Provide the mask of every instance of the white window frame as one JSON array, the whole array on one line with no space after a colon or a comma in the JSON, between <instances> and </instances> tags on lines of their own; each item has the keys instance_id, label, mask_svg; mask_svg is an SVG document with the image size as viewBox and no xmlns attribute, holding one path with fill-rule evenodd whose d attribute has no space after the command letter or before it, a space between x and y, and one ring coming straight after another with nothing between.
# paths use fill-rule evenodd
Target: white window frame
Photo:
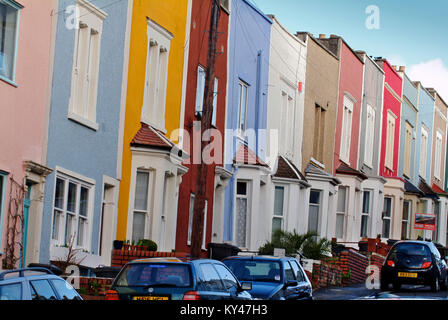
<instances>
[{"instance_id":1,"label":"white window frame","mask_svg":"<svg viewBox=\"0 0 448 320\"><path fill-rule=\"evenodd\" d=\"M360 232L360 236L363 237L369 237L371 233L371 215L372 209L373 203L372 205L373 194L373 190L369 189L365 189L364 191L363 189L363 195L361 207L361 215L360 228L361 226ZM367 192L369 195L369 199L368 212L364 212L364 196ZM363 217L367 217L367 224L366 235L362 234L363 226Z\"/></svg>"},{"instance_id":2,"label":"white window frame","mask_svg":"<svg viewBox=\"0 0 448 320\"><path fill-rule=\"evenodd\" d=\"M243 247L248 247L249 241L248 241L250 218L250 207L251 203L250 188L251 184L249 181L245 180L237 180L235 186L235 207L234 232L235 230L234 235L235 242L238 246L237 240L238 242L237 230L236 225L237 219L236 217L238 213L237 210L237 199L246 199L246 222L245 239L245 243ZM246 192L243 196L243 194L238 194L237 189L237 184L240 183L245 183L246 185Z\"/></svg>"},{"instance_id":3,"label":"white window frame","mask_svg":"<svg viewBox=\"0 0 448 320\"><path fill-rule=\"evenodd\" d=\"M336 221L338 220L338 217L341 218L341 216L343 221L342 226L343 228L341 237L339 237L337 228L338 224L336 222L335 224L335 237L337 237L337 239L343 240L344 238L345 233L346 223L348 208L347 209L350 188L347 186L339 186L338 191L338 195L336 209ZM344 209L346 211L339 211L339 200L341 189L345 189Z\"/></svg>"},{"instance_id":4,"label":"white window frame","mask_svg":"<svg viewBox=\"0 0 448 320\"><path fill-rule=\"evenodd\" d=\"M195 194L191 193L190 196L189 220L188 224L187 243L188 246L191 246L192 226L193 223L194 209ZM202 245L201 246L202 250L206 250L206 234L207 228L206 230L207 222L208 202L207 198L205 201L204 212L203 233L202 241Z\"/></svg>"},{"instance_id":5,"label":"white window frame","mask_svg":"<svg viewBox=\"0 0 448 320\"><path fill-rule=\"evenodd\" d=\"M442 156L442 152L443 134L439 131L441 130L437 129L436 132L435 150L434 169L434 177L439 181L441 181L441 168Z\"/></svg>"},{"instance_id":6,"label":"white window frame","mask_svg":"<svg viewBox=\"0 0 448 320\"><path fill-rule=\"evenodd\" d=\"M212 117L211 122L212 126L216 127L217 125L218 100L219 88L219 79L215 77L214 82L213 100L213 104Z\"/></svg>"},{"instance_id":7,"label":"white window frame","mask_svg":"<svg viewBox=\"0 0 448 320\"><path fill-rule=\"evenodd\" d=\"M342 127L341 136L340 155L340 159L344 162L349 165L350 157L351 134L352 128L354 101L350 99L347 95L345 95L343 105L343 112Z\"/></svg>"},{"instance_id":8,"label":"white window frame","mask_svg":"<svg viewBox=\"0 0 448 320\"><path fill-rule=\"evenodd\" d=\"M369 104L367 104L367 108L366 129L365 143L364 160L364 164L368 166L369 168L373 168L373 151L374 147L375 125L375 109Z\"/></svg>"},{"instance_id":9,"label":"white window frame","mask_svg":"<svg viewBox=\"0 0 448 320\"><path fill-rule=\"evenodd\" d=\"M273 211L272 226L271 230L272 234L274 233L273 226L274 225L273 223L274 219L280 219L281 222L280 227L281 230L284 230L285 222L285 201L286 191L286 187L282 185L275 185L274 188L274 206ZM283 198L281 199L282 203L282 211L281 215L276 214L275 210L276 198L276 192L277 188L281 188L283 191Z\"/></svg>"},{"instance_id":10,"label":"white window frame","mask_svg":"<svg viewBox=\"0 0 448 320\"><path fill-rule=\"evenodd\" d=\"M154 21L148 18L147 23L147 52L146 71L143 103L141 121L165 133L165 118L166 106L167 82L171 42L173 35Z\"/></svg>"},{"instance_id":11,"label":"white window frame","mask_svg":"<svg viewBox=\"0 0 448 320\"><path fill-rule=\"evenodd\" d=\"M206 70L203 66L199 65L198 64L197 73L197 78L196 95L195 112L201 114L202 114L203 110L204 94L205 90L205 86Z\"/></svg>"},{"instance_id":12,"label":"white window frame","mask_svg":"<svg viewBox=\"0 0 448 320\"><path fill-rule=\"evenodd\" d=\"M412 201L408 200L405 199L403 202L403 210L404 208L404 204L405 202L408 203L408 215L407 220L402 217L402 229L403 227L403 223L406 223L406 239L409 239L410 232L410 228L412 216ZM403 234L403 229L402 232ZM404 240L403 238L402 240Z\"/></svg>"},{"instance_id":13,"label":"white window frame","mask_svg":"<svg viewBox=\"0 0 448 320\"><path fill-rule=\"evenodd\" d=\"M71 92L69 107L68 118L77 122L94 130L98 130L98 125L96 121L96 113L99 77L99 70L101 50L101 43L103 26L103 22L108 17L106 13L86 0L77 0L76 5L80 13L79 20L79 24L75 30L75 39L72 71Z\"/></svg>"},{"instance_id":14,"label":"white window frame","mask_svg":"<svg viewBox=\"0 0 448 320\"><path fill-rule=\"evenodd\" d=\"M422 125L421 131L420 148L420 159L419 163L420 165L419 170L419 174L422 178L426 180L427 164L427 155L428 141L429 133L428 135L428 130Z\"/></svg>"},{"instance_id":15,"label":"white window frame","mask_svg":"<svg viewBox=\"0 0 448 320\"><path fill-rule=\"evenodd\" d=\"M388 109L387 115L386 138L386 144L385 161L385 165L389 170L393 171L394 157L395 135L395 129L397 116L392 112Z\"/></svg>"},{"instance_id":16,"label":"white window frame","mask_svg":"<svg viewBox=\"0 0 448 320\"><path fill-rule=\"evenodd\" d=\"M403 174L410 178L411 174L411 162L412 148L413 132L413 128L411 124L406 121L405 124L405 132L404 151L403 170Z\"/></svg>"},{"instance_id":17,"label":"white window frame","mask_svg":"<svg viewBox=\"0 0 448 320\"><path fill-rule=\"evenodd\" d=\"M384 199L383 203L382 218L382 225L381 234L383 238L389 238L391 234L392 228L392 221L394 205L394 198L390 196L385 196ZM390 209L390 216L385 216L385 210L384 205L386 201L386 199L390 199L390 204L391 202ZM386 236L383 232L384 226L383 228L385 222L389 223L389 234L387 235Z\"/></svg>"},{"instance_id":18,"label":"white window frame","mask_svg":"<svg viewBox=\"0 0 448 320\"><path fill-rule=\"evenodd\" d=\"M21 9L23 9L23 6L17 2L13 0L0 0L0 2L6 6L10 7L16 11L16 20L15 33L13 37L14 39L14 47L13 52L11 73L10 77L6 76L7 75L0 74L0 79L15 86L17 86L16 82L15 84L16 78L17 61L18 51L19 29L20 23ZM1 64L0 67L1 69Z\"/></svg>"},{"instance_id":19,"label":"white window frame","mask_svg":"<svg viewBox=\"0 0 448 320\"><path fill-rule=\"evenodd\" d=\"M73 247L89 251L91 243L91 231L93 215L93 211L95 192L95 184L94 180L57 168L54 183L52 211L51 233L52 244L55 246L64 246L69 245L66 239L70 240L73 233L67 238L66 229L67 217L69 215L73 217L73 228L76 232L75 239ZM70 184L75 185L76 189L75 209L73 212L69 212L67 206L69 187ZM64 188L62 209L55 206L55 202L57 183L58 180L63 181ZM82 188L88 189L88 195L87 212L86 216L82 216L80 213L81 189ZM79 236L78 232L79 228L79 220L85 220L85 231L81 246L78 244L79 240ZM57 210L59 215L58 225L54 225L55 221L55 214ZM57 230L56 239L54 231Z\"/></svg>"},{"instance_id":20,"label":"white window frame","mask_svg":"<svg viewBox=\"0 0 448 320\"><path fill-rule=\"evenodd\" d=\"M310 192L310 196L312 191L319 194L319 202L317 203L313 203L309 202L309 206L312 207L317 207L317 233L319 234L320 217L321 213L322 198L323 190L313 189ZM309 221L310 215L310 211L309 209L308 218L308 231L310 231L310 225Z\"/></svg>"},{"instance_id":21,"label":"white window frame","mask_svg":"<svg viewBox=\"0 0 448 320\"><path fill-rule=\"evenodd\" d=\"M134 187L131 193L132 205L132 216L130 220L131 226L131 235L130 239L133 240L134 236L133 224L134 218L135 213L143 213L145 216L144 235L144 239L150 239L149 230L149 226L151 215L152 202L153 200L151 196L153 193L153 186L152 181L154 172L150 170L142 169L137 169L135 173L134 182L135 180ZM146 198L147 200L147 205L146 210L138 209L135 208L135 202L137 183L137 176L139 172L148 174L148 181Z\"/></svg>"},{"instance_id":22,"label":"white window frame","mask_svg":"<svg viewBox=\"0 0 448 320\"><path fill-rule=\"evenodd\" d=\"M238 94L239 98L238 105L238 121L237 125L239 134L243 134L246 130L247 126L247 115L248 99L249 85L241 80L239 80L238 85ZM245 88L245 95L243 98L243 88ZM243 121L242 114L244 111L244 123Z\"/></svg>"}]
</instances>

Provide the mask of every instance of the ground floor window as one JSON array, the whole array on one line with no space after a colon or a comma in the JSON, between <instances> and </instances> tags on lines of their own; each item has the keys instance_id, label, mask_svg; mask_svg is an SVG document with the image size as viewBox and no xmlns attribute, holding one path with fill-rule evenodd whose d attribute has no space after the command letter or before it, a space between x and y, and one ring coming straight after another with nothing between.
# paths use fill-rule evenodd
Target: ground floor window
<instances>
[{"instance_id":1,"label":"ground floor window","mask_svg":"<svg viewBox=\"0 0 448 320\"><path fill-rule=\"evenodd\" d=\"M315 190L311 190L310 192L309 207L309 213L308 230L309 232L313 232L318 233L319 218L321 201L321 191Z\"/></svg>"},{"instance_id":2,"label":"ground floor window","mask_svg":"<svg viewBox=\"0 0 448 320\"><path fill-rule=\"evenodd\" d=\"M187 245L191 245L192 232L193 226L194 206L195 198L195 194L192 193L190 196L189 218L188 228L188 232ZM205 200L204 213L203 230L202 245L202 249L206 249L205 245L206 235L207 216L208 208L208 200Z\"/></svg>"},{"instance_id":3,"label":"ground floor window","mask_svg":"<svg viewBox=\"0 0 448 320\"><path fill-rule=\"evenodd\" d=\"M281 186L276 186L275 188L274 201L274 210L272 224L272 235L278 230L282 230L283 228L284 210L284 194L285 188Z\"/></svg>"},{"instance_id":4,"label":"ground floor window","mask_svg":"<svg viewBox=\"0 0 448 320\"><path fill-rule=\"evenodd\" d=\"M384 201L382 216L382 237L385 238L389 238L390 236L391 223L392 213L392 198L390 197L386 197L385 196Z\"/></svg>"},{"instance_id":5,"label":"ground floor window","mask_svg":"<svg viewBox=\"0 0 448 320\"><path fill-rule=\"evenodd\" d=\"M401 235L401 239L404 240L409 239L410 222L411 214L411 209L412 205L411 201L407 200L404 200L403 205L402 224Z\"/></svg>"},{"instance_id":6,"label":"ground floor window","mask_svg":"<svg viewBox=\"0 0 448 320\"><path fill-rule=\"evenodd\" d=\"M146 238L146 231L147 221L149 217L149 191L150 187L149 183L150 179L150 172L146 171L137 171L135 188L133 218L132 241L137 244L139 240Z\"/></svg>"},{"instance_id":7,"label":"ground floor window","mask_svg":"<svg viewBox=\"0 0 448 320\"><path fill-rule=\"evenodd\" d=\"M59 245L70 245L72 242L74 246L82 248L87 248L88 240L88 224L91 217L91 210L90 199L93 198L92 189L92 185L86 182L59 174L56 177L56 181L54 197L54 203L52 227L52 239L56 241Z\"/></svg>"},{"instance_id":8,"label":"ground floor window","mask_svg":"<svg viewBox=\"0 0 448 320\"><path fill-rule=\"evenodd\" d=\"M344 234L345 222L347 210L347 192L348 188L341 185L338 189L338 198L336 216L336 238L338 239L342 239L344 238Z\"/></svg>"},{"instance_id":9,"label":"ground floor window","mask_svg":"<svg viewBox=\"0 0 448 320\"><path fill-rule=\"evenodd\" d=\"M439 240L439 226L440 208L440 202L436 201L435 200L434 212L436 216L436 222L433 239L434 242L438 242Z\"/></svg>"},{"instance_id":10,"label":"ground floor window","mask_svg":"<svg viewBox=\"0 0 448 320\"><path fill-rule=\"evenodd\" d=\"M363 193L363 199L361 217L361 229L360 236L364 238L369 237L370 231L370 227L371 205L372 193L374 193L370 190L364 190Z\"/></svg>"},{"instance_id":11,"label":"ground floor window","mask_svg":"<svg viewBox=\"0 0 448 320\"><path fill-rule=\"evenodd\" d=\"M247 247L247 230L248 216L249 194L249 186L248 182L239 181L237 182L236 203L236 245L239 247Z\"/></svg>"}]
</instances>

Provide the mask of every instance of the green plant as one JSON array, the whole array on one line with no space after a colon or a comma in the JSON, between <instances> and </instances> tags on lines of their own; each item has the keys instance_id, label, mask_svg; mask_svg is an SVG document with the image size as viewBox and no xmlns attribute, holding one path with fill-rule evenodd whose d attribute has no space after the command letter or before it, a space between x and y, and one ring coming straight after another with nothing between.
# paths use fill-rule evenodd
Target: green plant
<instances>
[{"instance_id":1,"label":"green plant","mask_svg":"<svg viewBox=\"0 0 448 320\"><path fill-rule=\"evenodd\" d=\"M274 248L281 248L285 249L285 254L289 256L295 256L299 253L301 253L307 258L319 260L324 256L331 252L331 242L324 238L317 241L317 234L314 232L310 232L300 235L295 232L297 231L289 232L280 230L276 230L273 235L272 240L267 242L261 247L259 249L259 254L272 255L274 251Z\"/></svg>"},{"instance_id":2,"label":"green plant","mask_svg":"<svg viewBox=\"0 0 448 320\"><path fill-rule=\"evenodd\" d=\"M91 290L95 291L94 292L94 295L97 296L99 291L98 288L99 290L99 283L95 281L94 281L90 283Z\"/></svg>"},{"instance_id":3,"label":"green plant","mask_svg":"<svg viewBox=\"0 0 448 320\"><path fill-rule=\"evenodd\" d=\"M156 243L153 241L149 239L140 239L137 244L138 246L142 246L147 247L149 251L157 251L158 247Z\"/></svg>"}]
</instances>

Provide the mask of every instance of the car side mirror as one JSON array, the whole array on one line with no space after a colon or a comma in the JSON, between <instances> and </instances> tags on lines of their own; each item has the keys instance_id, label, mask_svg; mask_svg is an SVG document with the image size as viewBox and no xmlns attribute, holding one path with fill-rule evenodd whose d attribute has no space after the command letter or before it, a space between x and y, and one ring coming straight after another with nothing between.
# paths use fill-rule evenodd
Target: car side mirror
<instances>
[{"instance_id":1,"label":"car side mirror","mask_svg":"<svg viewBox=\"0 0 448 320\"><path fill-rule=\"evenodd\" d=\"M298 281L294 280L289 280L285 283L284 288L297 286L298 285Z\"/></svg>"},{"instance_id":2,"label":"car side mirror","mask_svg":"<svg viewBox=\"0 0 448 320\"><path fill-rule=\"evenodd\" d=\"M245 291L249 291L252 290L252 283L250 282L242 282L241 285L241 290Z\"/></svg>"}]
</instances>

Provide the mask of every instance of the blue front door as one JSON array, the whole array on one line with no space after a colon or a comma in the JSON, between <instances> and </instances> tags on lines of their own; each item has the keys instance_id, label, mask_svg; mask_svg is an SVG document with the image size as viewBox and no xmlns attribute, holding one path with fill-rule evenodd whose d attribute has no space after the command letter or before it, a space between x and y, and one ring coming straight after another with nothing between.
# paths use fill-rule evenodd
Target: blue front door
<instances>
[{"instance_id":1,"label":"blue front door","mask_svg":"<svg viewBox=\"0 0 448 320\"><path fill-rule=\"evenodd\" d=\"M27 183L27 189L25 193L24 203L23 220L22 241L22 257L20 263L20 267L22 268L26 267L26 261L27 243L28 223L29 219L30 197L32 184Z\"/></svg>"}]
</instances>

